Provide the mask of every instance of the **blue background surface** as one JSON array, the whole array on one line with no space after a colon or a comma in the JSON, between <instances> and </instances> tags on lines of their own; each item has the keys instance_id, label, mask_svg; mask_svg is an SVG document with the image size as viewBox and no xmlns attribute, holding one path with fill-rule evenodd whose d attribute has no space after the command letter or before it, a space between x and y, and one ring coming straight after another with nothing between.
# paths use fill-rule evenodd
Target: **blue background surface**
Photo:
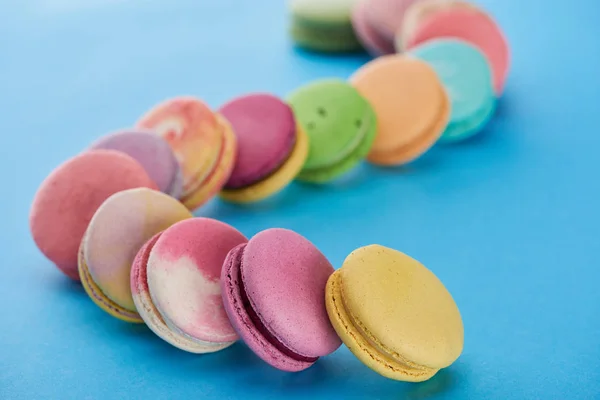
<instances>
[{"instance_id":1,"label":"blue background surface","mask_svg":"<svg viewBox=\"0 0 600 400\"><path fill-rule=\"evenodd\" d=\"M461 359L426 383L410 384L387 380L364 367L344 346L302 373L290 374L269 368L240 343L216 354L200 356L184 353L159 340L145 327L115 321L89 301L81 287L65 278L36 249L28 233L27 215L36 188L50 170L107 131L131 125L147 108L167 97L182 94L199 95L215 107L237 94L259 90L284 95L303 83L322 77L348 77L367 56L327 57L295 51L287 40L285 4L281 1L186 0L168 1L68 0L3 1L0 13L0 110L3 141L0 174L5 187L0 202L4 215L0 242L2 253L0 352L0 399L79 399L288 398L473 399L600 399L600 270L598 261L600 178L598 94L600 90L600 4L595 0L560 2L508 0L482 2L501 23L512 45L513 63L505 95L484 134L464 144L436 148L410 167L385 169L364 165L344 181L322 187L294 184L280 196L251 207L238 207L215 201L197 214L227 221L249 235L272 226L291 228L308 237L338 266L352 249L372 242L395 247L420 260L440 277L454 296L462 312L467 338Z\"/></svg>"}]
</instances>

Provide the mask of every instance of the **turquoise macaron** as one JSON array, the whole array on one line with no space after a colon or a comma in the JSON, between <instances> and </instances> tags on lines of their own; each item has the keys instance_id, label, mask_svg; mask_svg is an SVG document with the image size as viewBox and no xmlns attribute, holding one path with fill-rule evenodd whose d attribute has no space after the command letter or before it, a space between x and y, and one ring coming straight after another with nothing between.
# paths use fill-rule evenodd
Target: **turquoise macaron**
<instances>
[{"instance_id":1,"label":"turquoise macaron","mask_svg":"<svg viewBox=\"0 0 600 400\"><path fill-rule=\"evenodd\" d=\"M495 110L497 102L493 87L492 69L484 54L474 46L462 41L454 39L436 39L427 42L411 50L410 54L426 62L433 67L443 84L451 101L451 112L449 124L438 142L458 142L469 138L480 132L489 121Z\"/></svg>"},{"instance_id":2,"label":"turquoise macaron","mask_svg":"<svg viewBox=\"0 0 600 400\"><path fill-rule=\"evenodd\" d=\"M288 95L287 100L294 112L298 122L302 124L309 139L309 153L303 168L297 176L297 180L314 183L324 183L335 179L349 171L368 155L375 138L377 127L377 118L371 105L355 88L346 82L338 79L323 79L312 82L297 89Z\"/></svg>"}]
</instances>

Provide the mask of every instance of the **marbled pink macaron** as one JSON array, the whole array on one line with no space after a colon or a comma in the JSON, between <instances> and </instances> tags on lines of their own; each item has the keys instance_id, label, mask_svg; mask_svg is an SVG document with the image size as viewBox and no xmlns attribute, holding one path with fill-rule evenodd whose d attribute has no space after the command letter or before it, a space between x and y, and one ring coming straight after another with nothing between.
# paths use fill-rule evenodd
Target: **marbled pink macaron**
<instances>
[{"instance_id":1,"label":"marbled pink macaron","mask_svg":"<svg viewBox=\"0 0 600 400\"><path fill-rule=\"evenodd\" d=\"M141 248L136 257L131 271L130 282L134 302L138 312L144 321L159 337L178 348L195 353L206 353L221 350L233 344L238 338L226 315L221 297L220 276L221 268L229 251L237 245L248 242L244 235L231 226L213 219L203 218L192 218L177 223L152 238Z\"/></svg>"},{"instance_id":2,"label":"marbled pink macaron","mask_svg":"<svg viewBox=\"0 0 600 400\"><path fill-rule=\"evenodd\" d=\"M369 4L369 0L359 0L352 10L351 19L354 30L360 42L371 55L378 56L388 54L393 54L395 51L393 39L382 36L376 28L372 26L367 14Z\"/></svg>"},{"instance_id":3,"label":"marbled pink macaron","mask_svg":"<svg viewBox=\"0 0 600 400\"><path fill-rule=\"evenodd\" d=\"M81 242L79 254L79 273L84 289L96 305L111 315L127 322L143 322L136 310L131 293L130 273L134 259L138 251L150 238L179 221L193 217L190 211L176 199L164 193L146 188L135 188L116 193L103 202L92 218Z\"/></svg>"},{"instance_id":4,"label":"marbled pink macaron","mask_svg":"<svg viewBox=\"0 0 600 400\"><path fill-rule=\"evenodd\" d=\"M157 185L159 190L173 197L178 198L182 195L183 189L183 177L181 169L173 151L167 141L161 137L149 131L138 129L129 129L111 133L95 141L90 147L92 149L102 149L117 150L129 155L137 161L144 167L150 178L154 180Z\"/></svg>"},{"instance_id":5,"label":"marbled pink macaron","mask_svg":"<svg viewBox=\"0 0 600 400\"><path fill-rule=\"evenodd\" d=\"M111 150L91 150L76 156L61 164L42 182L34 198L30 213L29 222L31 233L38 249L63 272L74 280L79 280L78 267L78 250L83 236L93 215L103 202L113 194L128 189L139 187L148 187L156 190L156 185L137 161L123 153Z\"/></svg>"},{"instance_id":6,"label":"marbled pink macaron","mask_svg":"<svg viewBox=\"0 0 600 400\"><path fill-rule=\"evenodd\" d=\"M334 271L333 267L321 252L310 242L300 235L290 230L276 228L263 231L254 236L248 243L239 245L230 252L223 266L221 278L222 292L225 309L235 329L248 346L262 359L276 368L286 371L298 371L308 368L319 358L335 351L341 343L328 318L325 305L325 289L328 278Z\"/></svg>"},{"instance_id":7,"label":"marbled pink macaron","mask_svg":"<svg viewBox=\"0 0 600 400\"><path fill-rule=\"evenodd\" d=\"M404 39L407 50L429 40L440 38L454 38L463 40L479 48L486 57L492 68L493 74L493 82L496 95L500 95L503 91L510 63L510 53L508 43L502 31L495 21L487 14L479 10L462 7L442 10L429 16L411 32L410 36Z\"/></svg>"}]
</instances>

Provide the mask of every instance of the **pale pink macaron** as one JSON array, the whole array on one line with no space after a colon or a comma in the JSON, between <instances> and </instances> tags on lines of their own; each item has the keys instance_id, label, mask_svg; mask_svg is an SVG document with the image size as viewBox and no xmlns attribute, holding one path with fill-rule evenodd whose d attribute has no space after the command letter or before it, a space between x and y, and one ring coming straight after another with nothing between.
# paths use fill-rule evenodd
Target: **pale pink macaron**
<instances>
[{"instance_id":1,"label":"pale pink macaron","mask_svg":"<svg viewBox=\"0 0 600 400\"><path fill-rule=\"evenodd\" d=\"M461 39L479 48L486 57L492 68L493 74L493 82L496 95L500 95L503 91L510 63L510 55L508 43L502 31L496 22L487 14L479 10L462 7L443 10L432 14L416 27L408 37L404 38L407 50L429 40L443 37Z\"/></svg>"},{"instance_id":2,"label":"pale pink macaron","mask_svg":"<svg viewBox=\"0 0 600 400\"><path fill-rule=\"evenodd\" d=\"M223 266L221 281L224 306L233 326L251 350L269 364L281 370L294 372L308 368L320 357L331 353L339 347L341 342L330 323L325 306L325 289L327 280L334 270L328 260L310 241L290 230L276 228L263 231L254 236L247 244L241 244L230 252Z\"/></svg>"},{"instance_id":3,"label":"pale pink macaron","mask_svg":"<svg viewBox=\"0 0 600 400\"><path fill-rule=\"evenodd\" d=\"M393 43L396 33L401 30L405 14L408 8L420 0L366 0L366 18L369 23L379 34L384 39Z\"/></svg>"},{"instance_id":4,"label":"pale pink macaron","mask_svg":"<svg viewBox=\"0 0 600 400\"><path fill-rule=\"evenodd\" d=\"M143 322L136 310L130 288L130 273L134 259L141 246L157 233L182 220L192 218L192 214L182 203L164 193L146 188L137 188L119 192L109 197L97 210L90 222L80 246L79 263L79 272L84 288L92 300L101 308L112 316L128 322Z\"/></svg>"},{"instance_id":5,"label":"pale pink macaron","mask_svg":"<svg viewBox=\"0 0 600 400\"><path fill-rule=\"evenodd\" d=\"M369 0L359 0L352 10L351 19L353 27L358 39L368 52L373 56L378 56L388 54L393 54L395 51L393 39L381 35L379 31L373 26L372 26L367 14L369 4Z\"/></svg>"},{"instance_id":6,"label":"pale pink macaron","mask_svg":"<svg viewBox=\"0 0 600 400\"><path fill-rule=\"evenodd\" d=\"M139 187L148 187L156 190L156 185L137 161L123 153L111 150L92 150L73 157L56 168L42 183L36 194L31 208L29 221L31 233L36 244L43 254L68 276L75 280L79 280L78 267L78 250L88 224L95 212L106 199L115 193L128 189Z\"/></svg>"},{"instance_id":7,"label":"pale pink macaron","mask_svg":"<svg viewBox=\"0 0 600 400\"><path fill-rule=\"evenodd\" d=\"M146 323L159 337L178 348L195 353L206 353L221 350L233 344L239 338L230 323L224 309L221 296L220 277L221 268L228 252L239 244L248 242L245 236L234 228L222 222L206 218L192 218L177 223L150 239L138 252L133 265L130 280L132 295L138 312Z\"/></svg>"}]
</instances>

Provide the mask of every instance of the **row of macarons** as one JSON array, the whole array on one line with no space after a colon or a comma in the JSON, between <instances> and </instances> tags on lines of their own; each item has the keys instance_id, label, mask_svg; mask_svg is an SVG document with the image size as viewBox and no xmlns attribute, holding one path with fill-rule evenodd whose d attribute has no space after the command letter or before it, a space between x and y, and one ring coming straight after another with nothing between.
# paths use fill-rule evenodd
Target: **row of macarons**
<instances>
[{"instance_id":1,"label":"row of macarons","mask_svg":"<svg viewBox=\"0 0 600 400\"><path fill-rule=\"evenodd\" d=\"M302 47L318 51L335 52L351 51L365 49L374 56L405 52L429 40L442 37L459 39L470 43L482 51L492 66L495 93L500 95L503 89L510 63L509 47L505 36L495 19L483 8L470 2L462 0L290 0L291 34L293 41Z\"/></svg>"},{"instance_id":2,"label":"row of macarons","mask_svg":"<svg viewBox=\"0 0 600 400\"><path fill-rule=\"evenodd\" d=\"M457 305L441 281L418 261L398 251L378 245L364 246L352 252L337 271L319 249L305 237L288 229L274 228L261 231L249 239L232 226L214 219L194 217L186 207L173 197L149 188L133 188L116 193L106 199L94 214L79 247L77 276L93 302L113 317L132 323L145 323L156 335L177 348L194 353L208 353L226 349L240 338L259 357L274 367L284 371L301 371L313 365L319 357L332 353L343 343L370 368L386 377L406 381L425 381L454 362L462 352L464 336L462 320Z\"/></svg>"},{"instance_id":3,"label":"row of macarons","mask_svg":"<svg viewBox=\"0 0 600 400\"><path fill-rule=\"evenodd\" d=\"M428 42L406 54L380 57L364 65L346 81L338 79L322 79L307 84L295 90L284 99L268 93L255 93L239 96L213 112L200 98L180 97L167 100L155 106L131 128L112 133L94 142L89 149L107 149L120 151L136 159L146 170L160 190L179 199L193 211L217 194L230 202L245 203L259 201L278 192L294 179L315 183L326 183L347 173L364 159L379 165L402 165L415 160L437 143L464 140L481 131L493 114L497 101L492 85L491 68L484 55L475 47L465 42L452 39L436 39Z\"/></svg>"}]
</instances>

